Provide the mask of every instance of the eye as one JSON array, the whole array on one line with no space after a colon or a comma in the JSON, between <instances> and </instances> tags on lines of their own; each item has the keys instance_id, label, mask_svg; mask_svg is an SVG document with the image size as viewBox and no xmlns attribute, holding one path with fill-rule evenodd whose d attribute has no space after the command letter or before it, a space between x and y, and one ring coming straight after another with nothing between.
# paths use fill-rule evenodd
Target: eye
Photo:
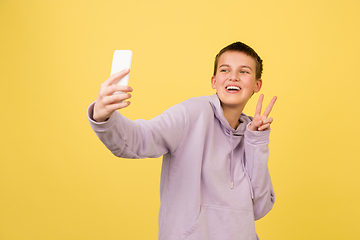
<instances>
[{"instance_id":1,"label":"eye","mask_svg":"<svg viewBox=\"0 0 360 240\"><path fill-rule=\"evenodd\" d=\"M220 69L220 72L228 72L228 70L226 69Z\"/></svg>"},{"instance_id":2,"label":"eye","mask_svg":"<svg viewBox=\"0 0 360 240\"><path fill-rule=\"evenodd\" d=\"M249 74L249 72L245 70L241 70L240 73L245 73Z\"/></svg>"}]
</instances>

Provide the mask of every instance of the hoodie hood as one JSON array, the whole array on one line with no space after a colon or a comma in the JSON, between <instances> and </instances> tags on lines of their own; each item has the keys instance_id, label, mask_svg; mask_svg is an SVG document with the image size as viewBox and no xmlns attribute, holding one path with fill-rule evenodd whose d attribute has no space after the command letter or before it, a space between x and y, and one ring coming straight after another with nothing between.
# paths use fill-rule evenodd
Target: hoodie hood
<instances>
[{"instance_id":1,"label":"hoodie hood","mask_svg":"<svg viewBox=\"0 0 360 240\"><path fill-rule=\"evenodd\" d=\"M240 136L244 135L244 133L248 124L252 121L252 117L250 117L242 113L239 119L241 123L238 127L237 129L233 129L229 124L227 120L224 115L223 109L222 109L220 100L217 95L218 94L214 94L210 96L204 96L209 102L213 109L215 117L219 120L223 128L227 133L231 132L234 134L232 135Z\"/></svg>"}]
</instances>

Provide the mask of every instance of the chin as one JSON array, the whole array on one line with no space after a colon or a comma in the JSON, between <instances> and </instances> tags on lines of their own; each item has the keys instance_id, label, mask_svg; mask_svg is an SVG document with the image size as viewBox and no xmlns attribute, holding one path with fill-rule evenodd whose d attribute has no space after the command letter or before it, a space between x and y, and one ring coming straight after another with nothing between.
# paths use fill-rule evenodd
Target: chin
<instances>
[{"instance_id":1,"label":"chin","mask_svg":"<svg viewBox=\"0 0 360 240\"><path fill-rule=\"evenodd\" d=\"M223 101L220 98L221 105L224 106L230 107L233 108L241 108L245 106L246 102L245 103L240 101L231 101L227 100Z\"/></svg>"},{"instance_id":2,"label":"chin","mask_svg":"<svg viewBox=\"0 0 360 240\"><path fill-rule=\"evenodd\" d=\"M239 107L243 106L247 103L249 99L245 99L244 101L244 99L232 98L233 99L226 97L227 98L221 97L219 95L219 98L222 104L233 107Z\"/></svg>"}]
</instances>

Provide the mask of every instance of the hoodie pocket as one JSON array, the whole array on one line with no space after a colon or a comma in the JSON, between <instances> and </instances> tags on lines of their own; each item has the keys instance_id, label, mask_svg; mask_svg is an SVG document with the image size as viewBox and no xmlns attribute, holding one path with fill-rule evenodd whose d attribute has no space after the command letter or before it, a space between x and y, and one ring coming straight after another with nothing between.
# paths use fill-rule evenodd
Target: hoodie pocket
<instances>
[{"instance_id":1,"label":"hoodie pocket","mask_svg":"<svg viewBox=\"0 0 360 240\"><path fill-rule=\"evenodd\" d=\"M243 210L220 206L216 206L202 205L200 214L197 220L193 226L181 235L181 240L257 240L255 229L253 212L250 210Z\"/></svg>"}]
</instances>

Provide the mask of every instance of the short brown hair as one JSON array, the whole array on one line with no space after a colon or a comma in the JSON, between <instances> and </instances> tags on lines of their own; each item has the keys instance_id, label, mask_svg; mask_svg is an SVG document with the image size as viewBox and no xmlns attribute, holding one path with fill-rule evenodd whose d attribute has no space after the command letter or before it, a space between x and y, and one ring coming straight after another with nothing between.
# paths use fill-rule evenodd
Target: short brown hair
<instances>
[{"instance_id":1,"label":"short brown hair","mask_svg":"<svg viewBox=\"0 0 360 240\"><path fill-rule=\"evenodd\" d=\"M262 75L263 67L263 62L259 55L249 46L241 42L235 42L220 50L220 52L216 55L214 65L214 71L213 76L215 76L217 71L218 63L220 56L224 53L228 51L234 51L241 52L251 57L255 60L256 64L256 79L260 79Z\"/></svg>"}]
</instances>

